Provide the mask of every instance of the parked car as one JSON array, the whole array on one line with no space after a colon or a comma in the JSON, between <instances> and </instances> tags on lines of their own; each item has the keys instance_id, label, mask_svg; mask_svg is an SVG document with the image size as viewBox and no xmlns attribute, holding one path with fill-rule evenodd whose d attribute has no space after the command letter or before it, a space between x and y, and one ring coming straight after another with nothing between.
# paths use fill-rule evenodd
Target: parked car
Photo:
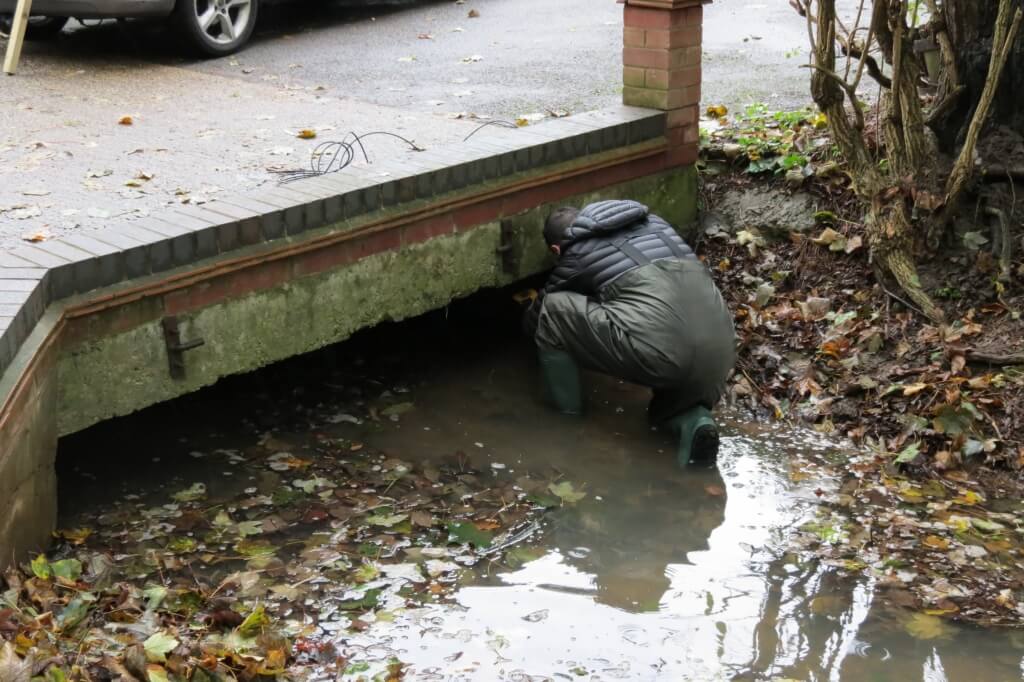
<instances>
[{"instance_id":1,"label":"parked car","mask_svg":"<svg viewBox=\"0 0 1024 682\"><path fill-rule=\"evenodd\" d=\"M26 39L39 40L55 37L60 32L71 17L79 19L166 17L192 50L202 56L215 57L231 54L242 48L250 38L258 15L260 0L33 0L31 9L32 13L26 33ZM8 33L17 0L0 0L0 31Z\"/></svg>"}]
</instances>

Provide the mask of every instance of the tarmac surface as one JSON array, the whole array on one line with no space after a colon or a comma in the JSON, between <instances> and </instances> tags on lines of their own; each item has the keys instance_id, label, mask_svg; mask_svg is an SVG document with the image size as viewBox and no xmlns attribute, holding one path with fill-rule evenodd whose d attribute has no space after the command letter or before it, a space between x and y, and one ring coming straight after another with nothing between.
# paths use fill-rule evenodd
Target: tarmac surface
<instances>
[{"instance_id":1,"label":"tarmac surface","mask_svg":"<svg viewBox=\"0 0 1024 682\"><path fill-rule=\"evenodd\" d=\"M67 232L97 229L184 203L201 203L223 193L253 189L277 181L271 170L306 166L316 143L343 137L347 132L391 131L426 146L458 142L488 118L513 119L591 110L620 102L622 6L611 0L480 0L404 3L400 6L374 7L297 0L263 7L253 42L239 55L206 62L183 58L175 35L158 22L105 22L84 27L74 22L56 41L27 44L18 76L0 79L0 248L28 237L51 238ZM809 102L806 25L784 0L719 0L705 8L704 102L734 108L761 101L777 109L803 107ZM402 150L403 143L386 136L366 141L371 160ZM298 139L300 130L315 130L316 139Z\"/></svg>"}]
</instances>

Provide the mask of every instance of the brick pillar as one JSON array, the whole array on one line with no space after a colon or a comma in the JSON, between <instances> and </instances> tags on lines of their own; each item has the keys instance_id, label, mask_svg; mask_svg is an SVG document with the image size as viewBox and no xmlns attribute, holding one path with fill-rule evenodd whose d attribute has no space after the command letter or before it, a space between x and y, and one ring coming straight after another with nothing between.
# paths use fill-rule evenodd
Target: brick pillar
<instances>
[{"instance_id":1,"label":"brick pillar","mask_svg":"<svg viewBox=\"0 0 1024 682\"><path fill-rule=\"evenodd\" d=\"M670 165L682 165L696 162L699 136L698 124L700 99L703 4L711 0L624 0L623 104L667 111L667 136L670 142L669 161Z\"/></svg>"}]
</instances>

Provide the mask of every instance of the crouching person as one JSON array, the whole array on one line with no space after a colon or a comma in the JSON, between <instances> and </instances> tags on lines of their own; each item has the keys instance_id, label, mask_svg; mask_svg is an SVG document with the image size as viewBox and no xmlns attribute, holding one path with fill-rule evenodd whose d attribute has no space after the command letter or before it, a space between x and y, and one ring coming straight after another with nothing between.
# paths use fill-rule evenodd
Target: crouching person
<instances>
[{"instance_id":1,"label":"crouching person","mask_svg":"<svg viewBox=\"0 0 1024 682\"><path fill-rule=\"evenodd\" d=\"M580 414L583 408L579 366L587 367L654 390L648 413L652 424L672 430L679 437L678 463L715 464L718 448L718 431L710 411L723 395L725 381L734 364L734 330L731 316L707 269L667 221L649 213L647 207L635 201L611 200L590 204L581 210L565 207L552 212L544 226L544 239L559 259L540 297L528 308L524 325L537 344L547 396L564 414Z\"/></svg>"}]
</instances>

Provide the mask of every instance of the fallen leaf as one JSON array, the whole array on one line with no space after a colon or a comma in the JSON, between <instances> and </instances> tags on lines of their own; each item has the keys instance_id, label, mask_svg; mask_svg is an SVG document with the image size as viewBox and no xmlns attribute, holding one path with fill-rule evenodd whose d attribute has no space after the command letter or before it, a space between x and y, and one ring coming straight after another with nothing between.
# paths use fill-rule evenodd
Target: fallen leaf
<instances>
[{"instance_id":1,"label":"fallen leaf","mask_svg":"<svg viewBox=\"0 0 1024 682\"><path fill-rule=\"evenodd\" d=\"M941 618L923 613L915 613L905 622L905 629L909 634L917 639L924 640L947 638L952 635L952 628Z\"/></svg>"},{"instance_id":2,"label":"fallen leaf","mask_svg":"<svg viewBox=\"0 0 1024 682\"><path fill-rule=\"evenodd\" d=\"M34 575L39 578L45 580L49 579L52 575L49 564L44 554L40 554L31 561L30 566Z\"/></svg>"},{"instance_id":3,"label":"fallen leaf","mask_svg":"<svg viewBox=\"0 0 1024 682\"><path fill-rule=\"evenodd\" d=\"M895 462L900 463L908 463L914 460L918 455L920 451L920 446L918 443L914 443L909 445L896 455Z\"/></svg>"},{"instance_id":4,"label":"fallen leaf","mask_svg":"<svg viewBox=\"0 0 1024 682\"><path fill-rule=\"evenodd\" d=\"M124 116L118 120L119 125L129 126L133 125L133 118L130 116Z\"/></svg>"},{"instance_id":5,"label":"fallen leaf","mask_svg":"<svg viewBox=\"0 0 1024 682\"><path fill-rule=\"evenodd\" d=\"M0 646L0 680L7 682L29 682L32 677L33 665L33 661L29 659L22 660L16 653L15 645L12 642L4 641L2 646Z\"/></svg>"},{"instance_id":6,"label":"fallen leaf","mask_svg":"<svg viewBox=\"0 0 1024 682\"><path fill-rule=\"evenodd\" d=\"M162 662L166 660L166 655L172 651L179 645L179 641L172 635L166 632L161 631L152 635L142 643L146 654L147 659L151 662Z\"/></svg>"},{"instance_id":7,"label":"fallen leaf","mask_svg":"<svg viewBox=\"0 0 1024 682\"><path fill-rule=\"evenodd\" d=\"M490 546L492 538L492 533L478 529L473 523L470 522L448 523L449 540L463 544L470 544L477 548L486 548Z\"/></svg>"},{"instance_id":8,"label":"fallen leaf","mask_svg":"<svg viewBox=\"0 0 1024 682\"><path fill-rule=\"evenodd\" d=\"M426 528L432 527L434 524L434 517L427 511L418 510L413 512L411 515L411 520L415 525Z\"/></svg>"},{"instance_id":9,"label":"fallen leaf","mask_svg":"<svg viewBox=\"0 0 1024 682\"><path fill-rule=\"evenodd\" d=\"M914 383L904 387L902 393L904 397L909 397L915 395L928 388L928 383Z\"/></svg>"},{"instance_id":10,"label":"fallen leaf","mask_svg":"<svg viewBox=\"0 0 1024 682\"><path fill-rule=\"evenodd\" d=\"M728 108L724 105L718 104L720 105L713 105L708 107L706 111L707 116L713 118L721 118L725 117L728 113Z\"/></svg>"},{"instance_id":11,"label":"fallen leaf","mask_svg":"<svg viewBox=\"0 0 1024 682\"><path fill-rule=\"evenodd\" d=\"M317 137L316 131L311 129L303 129L298 132L296 136L301 139L313 139Z\"/></svg>"},{"instance_id":12,"label":"fallen leaf","mask_svg":"<svg viewBox=\"0 0 1024 682\"><path fill-rule=\"evenodd\" d=\"M255 637L262 633L271 622L262 605L258 605L243 621L238 627L238 633L245 637Z\"/></svg>"},{"instance_id":13,"label":"fallen leaf","mask_svg":"<svg viewBox=\"0 0 1024 682\"><path fill-rule=\"evenodd\" d=\"M586 492L577 491L571 482L565 481L557 483L553 483L548 486L548 490L553 494L560 498L565 504L573 504L581 500L586 496Z\"/></svg>"},{"instance_id":14,"label":"fallen leaf","mask_svg":"<svg viewBox=\"0 0 1024 682\"><path fill-rule=\"evenodd\" d=\"M478 18L480 17L480 13L479 11L475 9L470 9L467 16L470 18Z\"/></svg>"}]
</instances>

